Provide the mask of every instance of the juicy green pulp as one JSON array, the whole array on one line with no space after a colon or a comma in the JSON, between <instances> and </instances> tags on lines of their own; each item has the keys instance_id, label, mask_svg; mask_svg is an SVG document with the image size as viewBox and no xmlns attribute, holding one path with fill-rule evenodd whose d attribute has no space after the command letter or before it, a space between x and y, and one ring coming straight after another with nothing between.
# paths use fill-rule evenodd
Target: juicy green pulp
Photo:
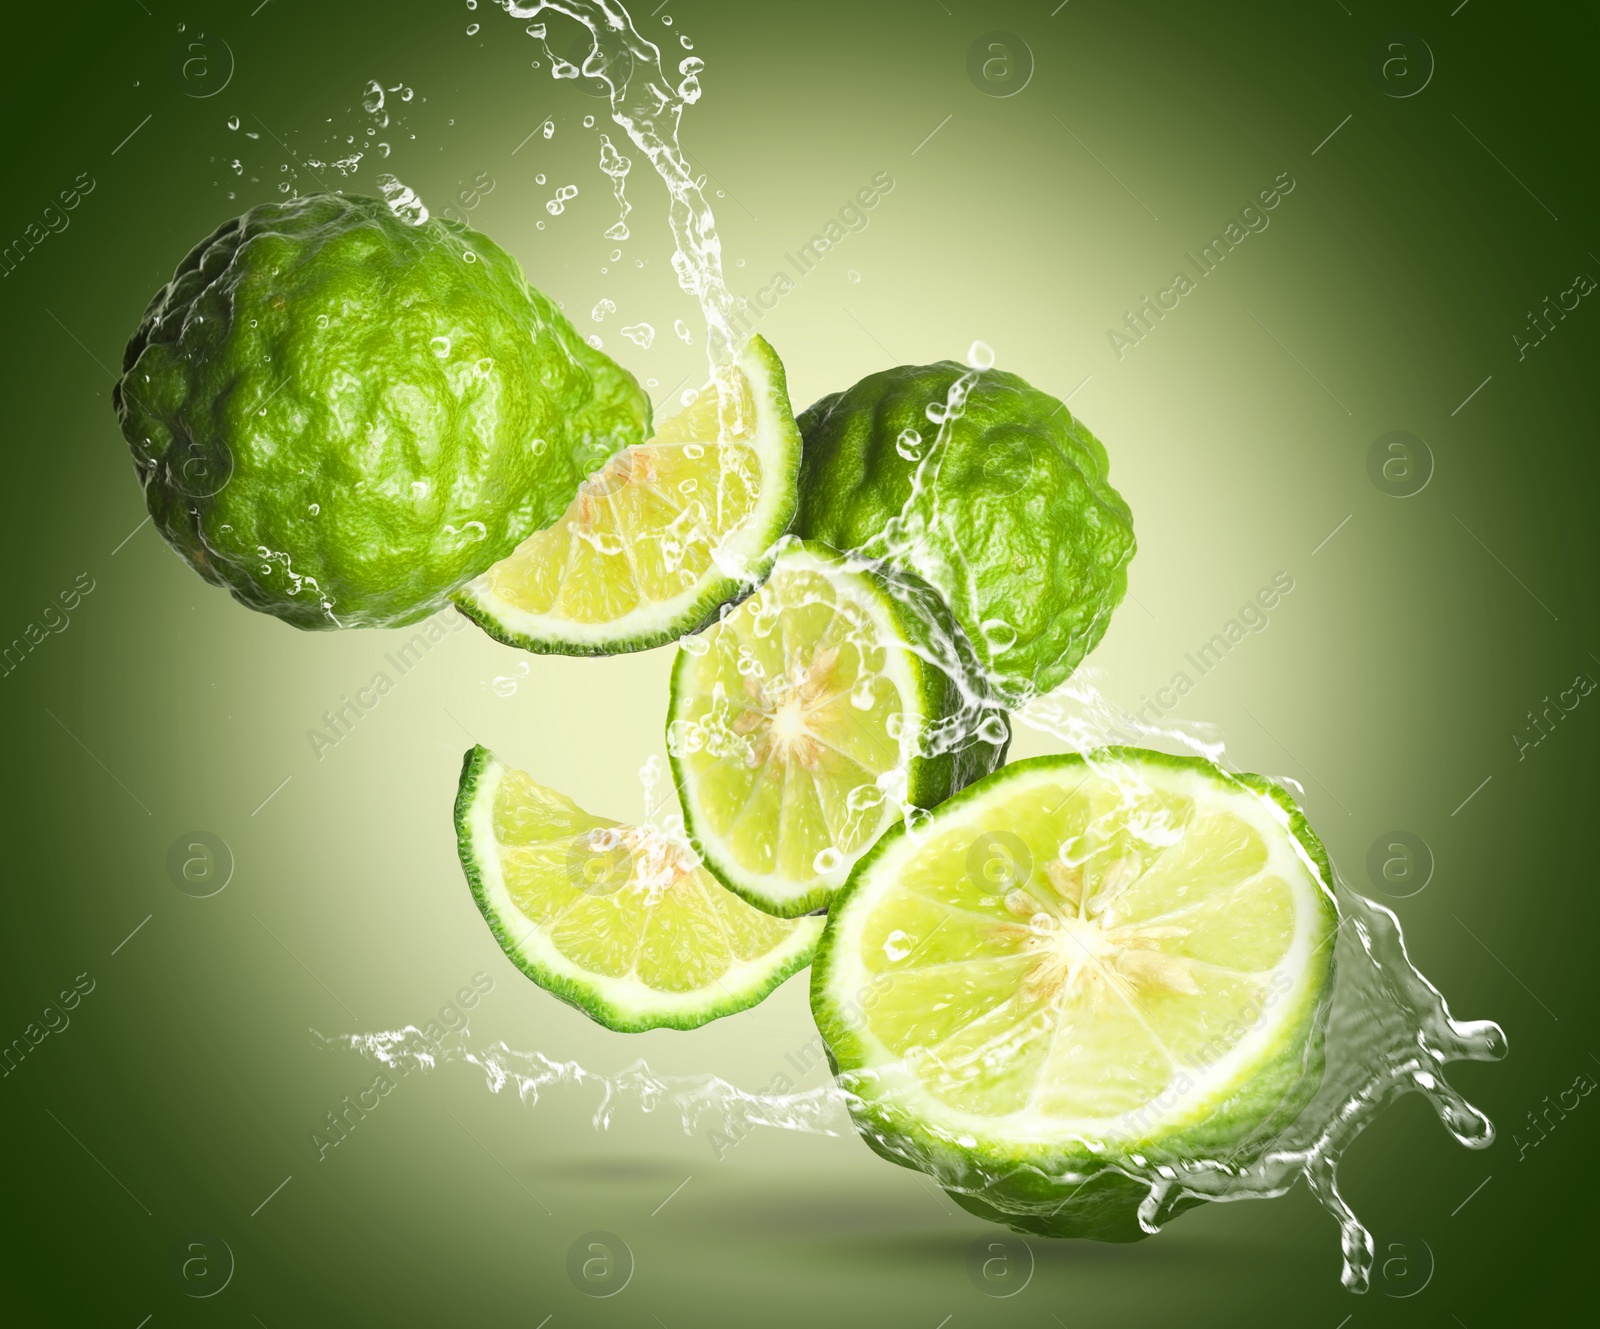
<instances>
[{"instance_id":1,"label":"juicy green pulp","mask_svg":"<svg viewBox=\"0 0 1600 1329\"><path fill-rule=\"evenodd\" d=\"M891 1091L879 1093L874 1058L857 1034L868 1020L881 1037L872 1009L884 1010L884 996L905 980L895 979L880 991L880 975L851 1002L843 1003L830 985L846 946L866 951L887 924L876 920L894 893L873 892L874 911L844 929L851 905L904 835L903 827L892 830L860 861L834 904L813 968L812 1008L863 1139L882 1158L929 1174L969 1211L1024 1232L1127 1242L1148 1235L1136 1219L1152 1166L1205 1158L1252 1162L1304 1108L1320 1083L1337 914L1331 894L1332 871L1320 842L1286 792L1260 777L1226 775L1207 762L1132 749L1108 749L1090 756L1104 761L1132 761L1170 770L1192 770L1277 804L1298 849L1320 880L1321 912L1314 925L1324 938L1312 956L1311 978L1277 1024L1285 1040L1270 1047L1222 1099L1207 1101L1201 1115L1182 1120L1149 1137L1100 1141L1100 1148L1068 1140L999 1143L995 1138L959 1140L948 1126L921 1118ZM1077 783L1086 758L1073 754L1018 762L960 793L936 814L924 844L939 844L941 816L980 800L993 800L994 823L1029 836L1028 815L1016 802L1027 801L1029 772L1061 769L1063 783ZM942 1022L962 1025L957 1007L972 999L963 987L920 989L914 980L892 1008L895 1020L931 1030ZM927 959L970 958L986 939L959 920L942 926ZM973 1080L973 1093L1006 1093L1020 1050L987 1086ZM958 1079L945 1083L939 1094L948 1103L965 1088ZM1163 1220L1196 1202L1185 1196L1161 1211ZM1119 1054L1114 1042L1100 1052L1113 1067ZM902 911L902 920L914 937L920 921ZM1106 1080L1109 1094L1118 1093L1118 1081ZM1122 1068L1136 1080L1139 1067ZM1251 944L1242 932L1233 944ZM1035 856L1047 850L1029 842ZM951 1060L962 1065L959 1046Z\"/></svg>"},{"instance_id":2,"label":"juicy green pulp","mask_svg":"<svg viewBox=\"0 0 1600 1329\"><path fill-rule=\"evenodd\" d=\"M886 526L907 508L918 463L900 455L896 440L905 429L918 431L924 454L934 447L936 428L926 417L929 403L942 404L965 367L946 361L882 371L817 402L798 418L805 444L795 532L839 548L891 554L941 592L991 675L991 685L1006 704L1017 705L1062 683L1100 640L1126 590L1126 567L1135 550L1131 512L1108 480L1105 448L1058 400L1004 371L981 370L953 427L935 479L909 509L931 528L908 556L880 547ZM984 627L998 618L1016 630L1015 642L1002 651Z\"/></svg>"},{"instance_id":3,"label":"juicy green pulp","mask_svg":"<svg viewBox=\"0 0 1600 1329\"><path fill-rule=\"evenodd\" d=\"M770 846L730 843L729 832L739 825L790 832L790 844L824 820L820 789L811 801L786 800L786 780L758 780L753 790L741 786L742 767L737 756L685 750L684 731L713 713L717 687L736 699L743 694L737 663L742 653L756 653L770 672L783 666L773 642L800 647L806 655L839 642L845 627L836 610L825 604L780 609L781 626L759 637L751 620L752 606L793 580L816 575L808 570L813 560L832 570L847 598L874 604L887 618L892 642L877 641L864 662L857 648L846 645L838 667L854 676L865 662L876 677L871 708L857 714L847 695L841 701L851 712L840 721L865 784L898 762L898 741L887 737L887 718L896 701L930 728L963 711L962 685L931 661L953 653L967 687L982 688L968 645L938 595L913 575L848 569L836 552L816 543L790 542L778 556L764 590L705 631L706 652L680 651L674 663L667 726L668 749L686 825L708 868L724 886L757 908L788 919L826 907L835 892L814 870L806 852L784 854L781 839ZM1002 764L1009 744L1009 725L1005 741L995 745L968 733L952 750L913 755L906 771L906 798L913 807L930 808ZM912 696L899 699L884 670L885 650L899 651L912 681ZM874 817L853 830L846 853L861 853L883 828ZM780 899L759 878L776 870L802 889ZM835 827L844 823L843 789L827 815ZM731 820L717 804L732 800L747 813ZM841 754L828 754L830 778L844 765Z\"/></svg>"},{"instance_id":4,"label":"juicy green pulp","mask_svg":"<svg viewBox=\"0 0 1600 1329\"><path fill-rule=\"evenodd\" d=\"M196 247L152 301L126 352L114 400L155 522L169 542L209 581L227 587L242 603L304 628L400 625L445 605L449 593L559 516L582 478L619 447L639 441L649 426L649 403L632 376L587 344L547 298L529 286L517 262L484 235L440 218L412 227L377 199L324 194L250 209Z\"/></svg>"}]
</instances>

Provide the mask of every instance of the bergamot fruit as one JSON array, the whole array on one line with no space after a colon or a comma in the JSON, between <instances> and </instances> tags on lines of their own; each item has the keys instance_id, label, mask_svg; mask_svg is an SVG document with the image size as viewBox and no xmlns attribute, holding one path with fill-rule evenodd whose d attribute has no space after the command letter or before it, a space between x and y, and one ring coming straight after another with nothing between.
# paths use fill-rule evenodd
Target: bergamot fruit
<instances>
[{"instance_id":1,"label":"bergamot fruit","mask_svg":"<svg viewBox=\"0 0 1600 1329\"><path fill-rule=\"evenodd\" d=\"M485 748L475 747L466 754L455 810L459 855L475 900L504 952L530 979L608 1028L629 1033L659 1027L687 1029L753 1006L811 960L822 925L822 919L779 920L751 907L722 889L683 846L648 827L631 827L588 814L562 794L503 764Z\"/></svg>"},{"instance_id":2,"label":"bergamot fruit","mask_svg":"<svg viewBox=\"0 0 1600 1329\"><path fill-rule=\"evenodd\" d=\"M934 591L907 574L889 574L819 546L787 541L764 585L697 638L687 639L674 664L667 739L686 826L714 875L746 901L777 916L792 917L826 906L857 860L886 828L907 815L916 817L1001 763L1010 736L1004 717L980 689L968 644Z\"/></svg>"},{"instance_id":3,"label":"bergamot fruit","mask_svg":"<svg viewBox=\"0 0 1600 1329\"><path fill-rule=\"evenodd\" d=\"M1126 747L1020 761L974 784L938 808L919 836L893 828L861 860L833 905L813 970L812 1007L864 1139L884 1158L931 1174L966 1208L1023 1231L1117 1241L1144 1236L1137 1212L1153 1181L1180 1180L1184 1166L1227 1166L1252 1162L1310 1101L1321 1079L1338 914L1326 852L1289 795L1260 776L1227 774L1210 762Z\"/></svg>"},{"instance_id":4,"label":"bergamot fruit","mask_svg":"<svg viewBox=\"0 0 1600 1329\"><path fill-rule=\"evenodd\" d=\"M794 514L801 442L788 399L783 365L766 339L756 336L683 412L665 422L650 442L620 451L583 484L561 520L534 535L456 595L457 607L497 640L538 653L597 655L642 650L672 641L703 626L722 605L761 581Z\"/></svg>"},{"instance_id":5,"label":"bergamot fruit","mask_svg":"<svg viewBox=\"0 0 1600 1329\"><path fill-rule=\"evenodd\" d=\"M250 209L197 246L152 301L126 352L115 402L156 526L197 572L247 605L304 628L400 625L446 605L450 593L560 515L585 475L648 431L649 403L632 376L587 344L548 298L530 287L517 261L485 236L448 219L403 217L378 198L322 194Z\"/></svg>"},{"instance_id":6,"label":"bergamot fruit","mask_svg":"<svg viewBox=\"0 0 1600 1329\"><path fill-rule=\"evenodd\" d=\"M1102 636L1126 589L1126 567L1135 550L1131 512L1109 481L1105 448L1058 400L1005 371L971 369L948 361L884 370L817 402L799 417L804 443L796 534L895 563L920 576L944 595L989 675L991 689L1013 707L1062 683Z\"/></svg>"}]
</instances>

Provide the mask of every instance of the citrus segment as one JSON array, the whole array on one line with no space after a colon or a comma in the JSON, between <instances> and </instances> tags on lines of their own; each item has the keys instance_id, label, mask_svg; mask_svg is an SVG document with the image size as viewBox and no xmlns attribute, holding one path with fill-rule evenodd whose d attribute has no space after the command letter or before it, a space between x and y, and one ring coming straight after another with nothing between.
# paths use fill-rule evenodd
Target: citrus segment
<instances>
[{"instance_id":1,"label":"citrus segment","mask_svg":"<svg viewBox=\"0 0 1600 1329\"><path fill-rule=\"evenodd\" d=\"M659 1027L688 1029L755 1004L809 961L822 927L821 919L779 920L752 908L723 890L683 847L647 828L626 826L592 815L476 746L466 756L456 807L459 854L474 896L502 949L532 980L609 1028L627 1032Z\"/></svg>"},{"instance_id":2,"label":"citrus segment","mask_svg":"<svg viewBox=\"0 0 1600 1329\"><path fill-rule=\"evenodd\" d=\"M590 655L639 650L665 643L701 626L721 605L764 577L775 544L793 516L801 442L788 403L783 367L768 343L756 336L734 366L730 366L647 443L622 450L582 483L562 518L530 538L457 595L459 608L498 640L536 652Z\"/></svg>"}]
</instances>

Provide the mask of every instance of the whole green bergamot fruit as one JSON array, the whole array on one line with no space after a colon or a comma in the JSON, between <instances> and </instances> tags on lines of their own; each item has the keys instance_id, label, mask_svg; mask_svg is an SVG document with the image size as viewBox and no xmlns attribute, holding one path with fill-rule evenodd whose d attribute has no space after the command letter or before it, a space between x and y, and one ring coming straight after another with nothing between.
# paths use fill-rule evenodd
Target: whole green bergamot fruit
<instances>
[{"instance_id":1,"label":"whole green bergamot fruit","mask_svg":"<svg viewBox=\"0 0 1600 1329\"><path fill-rule=\"evenodd\" d=\"M1012 373L945 362L884 370L817 402L799 418L804 444L795 534L906 568L941 591L986 670L989 690L1012 707L1059 685L1099 641L1126 589L1126 567L1135 550L1131 512L1108 479L1105 448L1060 402Z\"/></svg>"},{"instance_id":2,"label":"whole green bergamot fruit","mask_svg":"<svg viewBox=\"0 0 1600 1329\"><path fill-rule=\"evenodd\" d=\"M585 475L648 432L650 404L633 377L584 341L548 298L530 286L516 260L481 233L414 208L408 217L376 198L321 194L252 208L197 245L152 302L127 348L114 401L155 522L171 545L207 580L228 588L239 601L304 629L400 625L446 605L449 594L560 516Z\"/></svg>"}]
</instances>

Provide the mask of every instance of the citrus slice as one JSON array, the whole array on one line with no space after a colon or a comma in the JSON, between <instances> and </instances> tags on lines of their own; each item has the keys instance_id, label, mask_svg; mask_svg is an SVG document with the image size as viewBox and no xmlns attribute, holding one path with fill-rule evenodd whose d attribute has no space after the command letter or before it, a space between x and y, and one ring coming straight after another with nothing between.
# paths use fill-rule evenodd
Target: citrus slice
<instances>
[{"instance_id":1,"label":"citrus slice","mask_svg":"<svg viewBox=\"0 0 1600 1329\"><path fill-rule=\"evenodd\" d=\"M935 811L923 834L889 833L861 862L833 907L812 975L812 1007L867 1143L888 1159L930 1172L964 1207L1022 1230L1121 1241L1146 1235L1136 1215L1154 1167L1246 1161L1306 1105L1321 1078L1322 1042L1338 918L1326 853L1287 793L1257 776L1228 774L1203 759L1115 748L1022 761L976 784Z\"/></svg>"},{"instance_id":2,"label":"citrus slice","mask_svg":"<svg viewBox=\"0 0 1600 1329\"><path fill-rule=\"evenodd\" d=\"M631 1032L660 1027L688 1029L754 1005L811 960L823 920L782 921L749 907L723 890L686 850L650 830L591 816L559 792L544 788L479 745L466 753L455 810L460 859L477 904L506 955L540 986L610 1029Z\"/></svg>"},{"instance_id":3,"label":"citrus slice","mask_svg":"<svg viewBox=\"0 0 1600 1329\"><path fill-rule=\"evenodd\" d=\"M687 826L712 873L746 901L782 918L825 907L862 853L907 810L929 808L1000 763L1009 734L1003 716L968 689L976 675L969 648L937 594L911 576L889 576L818 545L788 541L763 587L679 652L673 671L667 742Z\"/></svg>"},{"instance_id":4,"label":"citrus slice","mask_svg":"<svg viewBox=\"0 0 1600 1329\"><path fill-rule=\"evenodd\" d=\"M760 581L770 565L772 545L786 532L795 510L801 440L788 400L784 368L768 342L756 335L731 365L647 443L623 449L583 483L565 514L456 593L457 608L501 642L539 653L599 655L648 649L700 628L725 603Z\"/></svg>"}]
</instances>

